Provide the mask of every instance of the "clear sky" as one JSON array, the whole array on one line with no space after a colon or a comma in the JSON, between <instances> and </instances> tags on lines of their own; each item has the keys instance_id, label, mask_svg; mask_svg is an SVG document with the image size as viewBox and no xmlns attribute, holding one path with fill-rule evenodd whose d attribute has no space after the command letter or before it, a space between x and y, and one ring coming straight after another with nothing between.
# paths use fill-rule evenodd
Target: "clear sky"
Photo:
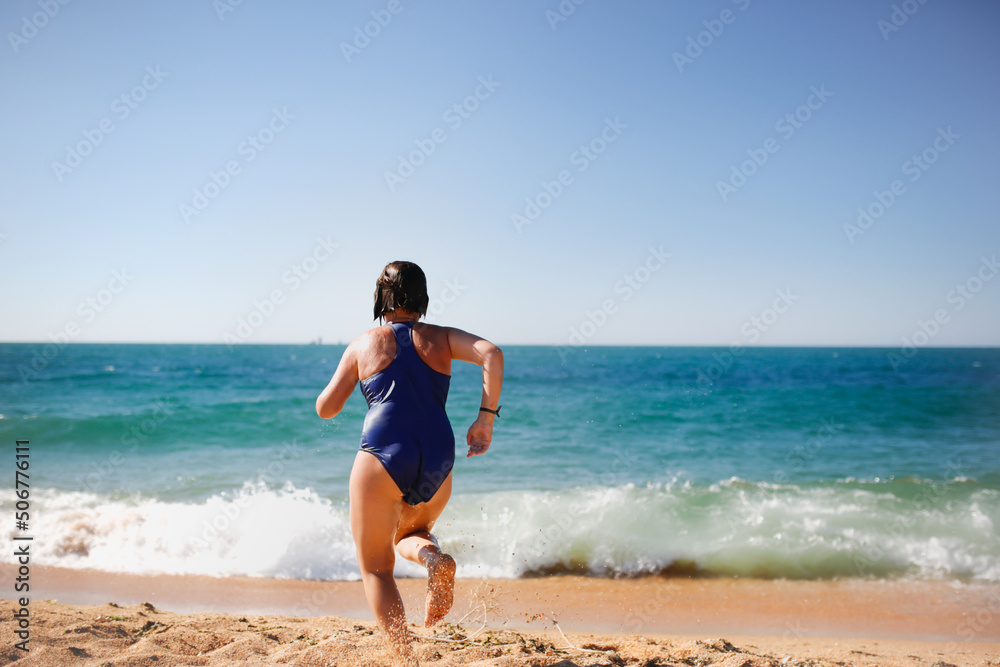
<instances>
[{"instance_id":1,"label":"clear sky","mask_svg":"<svg viewBox=\"0 0 1000 667\"><path fill-rule=\"evenodd\" d=\"M255 0L126 1L8 0L0 6L0 79L3 85L0 232L0 340L98 342L345 342L370 326L373 282L386 262L405 258L421 264L429 279L433 321L472 330L501 344L812 345L900 345L903 337L928 345L1000 345L1000 186L1000 5L974 0L800 2L544 0L339 2Z\"/></svg>"}]
</instances>

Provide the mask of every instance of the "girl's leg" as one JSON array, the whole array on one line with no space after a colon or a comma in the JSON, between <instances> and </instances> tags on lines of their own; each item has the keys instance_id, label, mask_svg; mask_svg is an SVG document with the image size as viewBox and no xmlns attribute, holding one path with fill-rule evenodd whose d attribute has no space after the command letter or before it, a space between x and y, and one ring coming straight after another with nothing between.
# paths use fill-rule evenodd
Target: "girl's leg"
<instances>
[{"instance_id":1,"label":"girl's leg","mask_svg":"<svg viewBox=\"0 0 1000 667\"><path fill-rule=\"evenodd\" d=\"M378 459L368 452L358 451L350 478L350 511L351 527L367 601L381 628L390 641L390 647L401 657L416 664L410 644L402 602L393 577L394 556L393 545L403 506L401 493Z\"/></svg>"},{"instance_id":2,"label":"girl's leg","mask_svg":"<svg viewBox=\"0 0 1000 667\"><path fill-rule=\"evenodd\" d=\"M454 579L456 564L451 556L441 551L430 531L450 498L452 486L452 478L450 473L430 501L416 506L403 505L401 517L395 538L397 552L403 557L428 568L428 585L425 614L425 626L430 627L444 618L452 607L454 595Z\"/></svg>"}]
</instances>

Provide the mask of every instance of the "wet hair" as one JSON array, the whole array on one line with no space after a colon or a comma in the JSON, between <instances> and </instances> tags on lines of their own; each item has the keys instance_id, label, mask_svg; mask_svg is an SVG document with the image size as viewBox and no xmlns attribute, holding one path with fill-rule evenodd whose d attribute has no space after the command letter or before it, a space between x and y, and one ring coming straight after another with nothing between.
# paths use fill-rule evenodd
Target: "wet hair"
<instances>
[{"instance_id":1,"label":"wet hair","mask_svg":"<svg viewBox=\"0 0 1000 667\"><path fill-rule=\"evenodd\" d=\"M397 309L403 309L417 313L421 316L425 315L429 303L425 276L419 265L406 261L396 261L388 264L377 280L374 295L374 319L381 319L384 315Z\"/></svg>"}]
</instances>

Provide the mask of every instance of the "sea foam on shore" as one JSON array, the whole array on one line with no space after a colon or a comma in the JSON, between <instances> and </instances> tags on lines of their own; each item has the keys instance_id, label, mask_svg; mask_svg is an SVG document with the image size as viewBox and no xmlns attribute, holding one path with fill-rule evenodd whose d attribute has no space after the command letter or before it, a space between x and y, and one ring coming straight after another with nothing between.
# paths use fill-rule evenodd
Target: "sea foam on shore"
<instances>
[{"instance_id":1,"label":"sea foam on shore","mask_svg":"<svg viewBox=\"0 0 1000 667\"><path fill-rule=\"evenodd\" d=\"M853 481L781 485L732 479L710 485L588 486L558 490L512 491L455 495L435 531L460 563L459 576L513 578L543 574L577 574L604 577L667 574L807 579L842 577L901 577L1000 582L1000 537L993 527L1000 524L1000 493L967 480L936 482L911 478L878 483ZM141 496L34 489L35 528L50 546L35 557L38 564L119 572L249 576L328 580L355 580L358 574L346 500L326 498L288 483L278 489L260 482L198 502L168 501ZM424 576L421 568L404 561L397 565L399 576ZM6 512L11 499L0 499L0 513ZM10 554L2 555L0 562L12 562Z\"/></svg>"}]
</instances>

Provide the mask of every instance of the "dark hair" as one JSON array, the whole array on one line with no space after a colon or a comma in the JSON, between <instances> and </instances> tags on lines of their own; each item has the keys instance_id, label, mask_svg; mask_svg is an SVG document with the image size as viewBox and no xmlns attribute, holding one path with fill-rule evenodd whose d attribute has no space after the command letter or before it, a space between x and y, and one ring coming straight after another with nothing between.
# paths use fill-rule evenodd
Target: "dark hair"
<instances>
[{"instance_id":1,"label":"dark hair","mask_svg":"<svg viewBox=\"0 0 1000 667\"><path fill-rule=\"evenodd\" d=\"M374 295L374 319L380 319L386 314L397 309L403 309L417 313L422 316L426 314L429 300L427 294L426 278L420 267L412 262L404 261L396 261L388 264L377 280Z\"/></svg>"}]
</instances>

